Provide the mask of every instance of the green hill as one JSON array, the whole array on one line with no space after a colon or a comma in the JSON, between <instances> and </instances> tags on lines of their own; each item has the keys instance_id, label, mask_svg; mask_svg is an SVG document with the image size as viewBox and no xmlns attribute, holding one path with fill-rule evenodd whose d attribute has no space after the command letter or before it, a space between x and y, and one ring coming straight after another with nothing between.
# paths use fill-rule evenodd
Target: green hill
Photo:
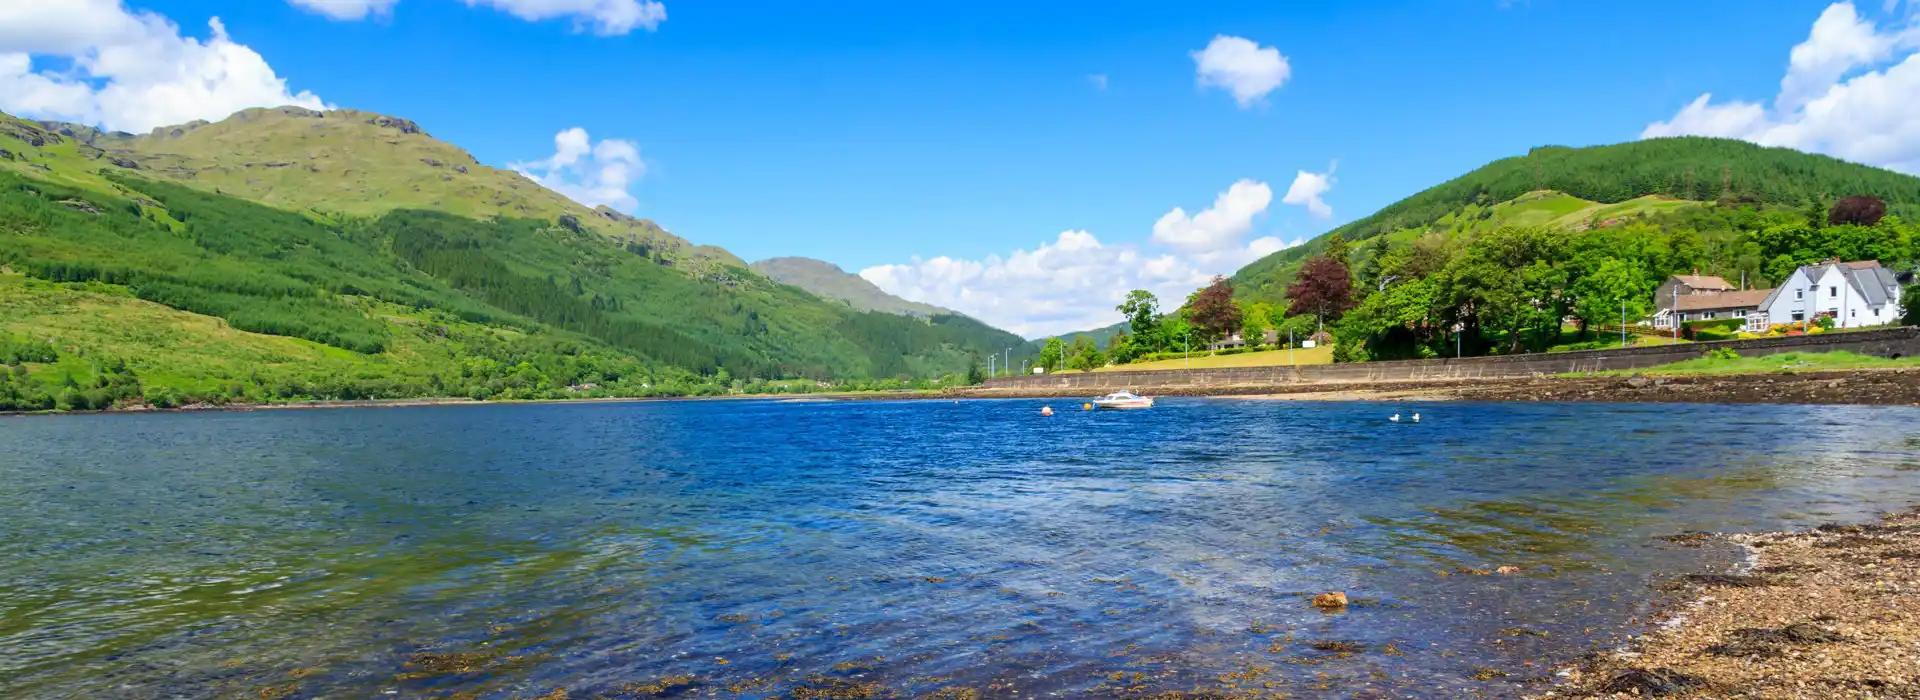
<instances>
[{"instance_id":1,"label":"green hill","mask_svg":"<svg viewBox=\"0 0 1920 700\"><path fill-rule=\"evenodd\" d=\"M597 215L509 173L467 165L468 175L487 178L451 200L403 185L434 165L405 160L438 149L409 128L343 111L318 117L259 111L227 122L135 137L0 117L0 304L0 346L53 347L58 362L22 361L0 387L0 404L27 395L70 398L75 407L130 400L126 386L148 387L185 400L254 400L462 395L525 398L588 394L687 393L725 388L731 380L929 378L961 374L974 359L1021 339L964 317L940 313L921 318L861 311L751 272L728 256L706 256L690 271L691 245L669 252L670 240L636 234L646 223ZM370 164L359 180L292 168L229 167L213 156L172 155L150 139L242 144L281 144L290 119L305 119L314 131L382 129L400 134L358 150L349 142L314 147L334 160ZM235 144L229 163L268 163ZM75 323L77 309L103 309L100 323ZM171 361L181 347L197 348L195 362ZM172 152L220 151L220 145L172 148ZM446 189L469 186L435 178Z\"/></svg>"},{"instance_id":2,"label":"green hill","mask_svg":"<svg viewBox=\"0 0 1920 700\"><path fill-rule=\"evenodd\" d=\"M41 151L53 177L80 186L100 186L99 168L128 172L328 218L377 215L397 209L435 210L477 218L501 216L552 220L570 214L587 228L625 242L644 244L689 269L701 271L746 264L723 249L692 245L651 222L604 208L587 208L512 171L485 166L459 147L435 139L411 120L355 110L317 111L294 107L248 109L218 123L195 122L136 135L56 122L29 122L0 115L0 139L46 142L27 151Z\"/></svg>"},{"instance_id":3,"label":"green hill","mask_svg":"<svg viewBox=\"0 0 1920 700\"><path fill-rule=\"evenodd\" d=\"M1327 239L1336 233L1351 243L1394 234L1408 239L1431 228L1450 229L1465 217L1487 216L1506 203L1520 204L1529 193L1547 191L1563 194L1570 200L1535 204L1529 216L1511 219L1515 225L1590 226L1679 206L1660 202L1682 200L1797 207L1853 195L1871 195L1886 201L1890 213L1911 219L1920 214L1920 178L1824 156L1725 139L1682 137L1644 140L1614 145L1574 148L1552 146L1536 148L1526 155L1503 159L1384 207L1371 215L1330 231L1305 245L1279 251L1242 268L1232 277L1240 294L1263 299L1278 299L1300 261L1323 250Z\"/></svg>"},{"instance_id":4,"label":"green hill","mask_svg":"<svg viewBox=\"0 0 1920 700\"><path fill-rule=\"evenodd\" d=\"M829 262L801 257L779 257L754 262L751 269L775 281L799 287L824 298L842 301L857 310L912 316L929 317L954 312L932 305L908 300L889 294L864 278L848 272Z\"/></svg>"}]
</instances>

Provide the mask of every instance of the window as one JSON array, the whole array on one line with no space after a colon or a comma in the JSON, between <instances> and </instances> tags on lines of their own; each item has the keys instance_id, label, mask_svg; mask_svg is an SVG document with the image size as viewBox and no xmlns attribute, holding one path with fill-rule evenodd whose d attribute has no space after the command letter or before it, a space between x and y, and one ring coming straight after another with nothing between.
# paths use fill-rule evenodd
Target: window
<instances>
[{"instance_id":1,"label":"window","mask_svg":"<svg viewBox=\"0 0 1920 700\"><path fill-rule=\"evenodd\" d=\"M1791 319L1795 322L1799 322L1804 320L1804 313L1800 312L1795 312L1791 314Z\"/></svg>"},{"instance_id":2,"label":"window","mask_svg":"<svg viewBox=\"0 0 1920 700\"><path fill-rule=\"evenodd\" d=\"M1804 292L1800 290L1795 290L1795 299L1796 301L1804 299Z\"/></svg>"},{"instance_id":3,"label":"window","mask_svg":"<svg viewBox=\"0 0 1920 700\"><path fill-rule=\"evenodd\" d=\"M1857 309L1849 309L1849 317L1857 317Z\"/></svg>"},{"instance_id":4,"label":"window","mask_svg":"<svg viewBox=\"0 0 1920 700\"><path fill-rule=\"evenodd\" d=\"M1881 310L1880 308L1873 309L1873 314L1876 318L1880 316Z\"/></svg>"},{"instance_id":5,"label":"window","mask_svg":"<svg viewBox=\"0 0 1920 700\"><path fill-rule=\"evenodd\" d=\"M1830 297L1837 297L1837 286L1830 286L1829 289L1830 293Z\"/></svg>"},{"instance_id":6,"label":"window","mask_svg":"<svg viewBox=\"0 0 1920 700\"><path fill-rule=\"evenodd\" d=\"M1704 313L1704 319L1714 319L1717 312L1709 311Z\"/></svg>"}]
</instances>

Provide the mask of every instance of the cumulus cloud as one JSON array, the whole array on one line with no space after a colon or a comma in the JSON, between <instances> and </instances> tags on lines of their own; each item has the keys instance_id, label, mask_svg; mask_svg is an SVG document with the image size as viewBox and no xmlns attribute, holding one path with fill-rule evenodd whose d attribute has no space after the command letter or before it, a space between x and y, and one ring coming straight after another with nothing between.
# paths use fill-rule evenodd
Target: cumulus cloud
<instances>
[{"instance_id":1,"label":"cumulus cloud","mask_svg":"<svg viewBox=\"0 0 1920 700\"><path fill-rule=\"evenodd\" d=\"M653 32L667 17L665 5L655 0L463 0L469 6L487 5L526 21L540 21L558 18L571 18L577 31L590 31L601 36L626 35L638 27Z\"/></svg>"},{"instance_id":2,"label":"cumulus cloud","mask_svg":"<svg viewBox=\"0 0 1920 700\"><path fill-rule=\"evenodd\" d=\"M954 309L1029 338L1101 327L1120 320L1114 309L1131 289L1146 289L1162 299L1165 306L1175 306L1217 274L1229 274L1247 263L1291 245L1269 235L1242 242L1271 201L1271 189L1264 183L1241 179L1217 197L1212 207L1192 216L1177 207L1154 224L1151 242L1161 248L1123 243L1105 243L1085 230L1068 230L1030 250L972 260L942 257L867 268L859 274L891 294Z\"/></svg>"},{"instance_id":3,"label":"cumulus cloud","mask_svg":"<svg viewBox=\"0 0 1920 700\"><path fill-rule=\"evenodd\" d=\"M629 140L605 139L595 143L585 129L576 127L559 132L555 137L555 154L547 159L510 164L510 168L532 180L589 207L604 205L630 213L639 204L630 191L631 184L645 174L646 168L638 146Z\"/></svg>"},{"instance_id":4,"label":"cumulus cloud","mask_svg":"<svg viewBox=\"0 0 1920 700\"><path fill-rule=\"evenodd\" d=\"M1196 64L1198 84L1202 87L1219 87L1229 91L1242 109L1252 106L1289 79L1291 73L1289 60L1274 47L1262 47L1248 39L1218 34L1204 49L1190 53Z\"/></svg>"},{"instance_id":5,"label":"cumulus cloud","mask_svg":"<svg viewBox=\"0 0 1920 700\"><path fill-rule=\"evenodd\" d=\"M488 6L527 21L541 21L559 18L571 18L576 31L589 31L602 36L626 35L636 29L654 30L667 18L665 4L657 0L463 0L468 7ZM354 21L387 14L400 0L286 0L291 4L337 20Z\"/></svg>"},{"instance_id":6,"label":"cumulus cloud","mask_svg":"<svg viewBox=\"0 0 1920 700\"><path fill-rule=\"evenodd\" d=\"M383 16L391 12L391 8L400 0L287 0L290 4L336 20L353 21L365 19L371 16Z\"/></svg>"},{"instance_id":7,"label":"cumulus cloud","mask_svg":"<svg viewBox=\"0 0 1920 700\"><path fill-rule=\"evenodd\" d=\"M311 92L294 93L255 50L233 41L218 18L209 20L209 37L204 40L183 36L179 27L158 14L130 11L117 0L46 0L42 2L0 3L0 110L31 117L72 121L118 130L139 131L200 119L218 120L244 108L292 105L324 110L327 106ZM36 59L62 59L68 64L62 71L36 67Z\"/></svg>"},{"instance_id":8,"label":"cumulus cloud","mask_svg":"<svg viewBox=\"0 0 1920 700\"><path fill-rule=\"evenodd\" d=\"M1252 228L1255 217L1265 212L1272 202L1272 189L1265 183L1242 178L1218 195L1211 207L1191 217L1183 208L1176 207L1161 217L1152 228L1152 242L1190 252L1210 252L1233 246Z\"/></svg>"},{"instance_id":9,"label":"cumulus cloud","mask_svg":"<svg viewBox=\"0 0 1920 700\"><path fill-rule=\"evenodd\" d=\"M1330 164L1326 173L1313 173L1302 170L1298 171L1295 179L1282 199L1282 203L1292 205L1305 207L1312 216L1325 220L1332 216L1332 208L1323 200L1323 195L1332 189L1334 182L1333 173L1337 164Z\"/></svg>"},{"instance_id":10,"label":"cumulus cloud","mask_svg":"<svg viewBox=\"0 0 1920 700\"><path fill-rule=\"evenodd\" d=\"M1850 160L1920 174L1920 121L1910 117L1920 111L1920 27L1881 28L1862 16L1850 2L1831 4L1815 21L1807 39L1791 49L1787 71L1771 104L1738 100L1716 103L1710 93L1696 98L1668 120L1651 124L1642 131L1642 138L1683 135L1727 137L1833 155Z\"/></svg>"}]
</instances>

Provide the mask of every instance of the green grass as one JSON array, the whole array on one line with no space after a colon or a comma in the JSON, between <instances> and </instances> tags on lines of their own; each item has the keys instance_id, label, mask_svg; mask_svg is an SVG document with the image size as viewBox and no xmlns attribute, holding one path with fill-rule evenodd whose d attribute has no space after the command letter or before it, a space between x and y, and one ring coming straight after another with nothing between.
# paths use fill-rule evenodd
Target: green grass
<instances>
[{"instance_id":1,"label":"green grass","mask_svg":"<svg viewBox=\"0 0 1920 700\"><path fill-rule=\"evenodd\" d=\"M1098 372L1179 369L1201 369L1303 365L1332 364L1332 346L1322 346L1313 349L1274 350L1226 355L1206 355L1198 352L1188 359L1179 358L1106 367L1094 370Z\"/></svg>"},{"instance_id":2,"label":"green grass","mask_svg":"<svg viewBox=\"0 0 1920 700\"><path fill-rule=\"evenodd\" d=\"M1731 359L1711 358L1700 358L1639 370L1624 370L1594 373L1604 375L1698 375L1800 371L1879 369L1920 367L1920 358L1889 359L1843 351L1819 353L1794 352L1754 357L1740 357Z\"/></svg>"}]
</instances>

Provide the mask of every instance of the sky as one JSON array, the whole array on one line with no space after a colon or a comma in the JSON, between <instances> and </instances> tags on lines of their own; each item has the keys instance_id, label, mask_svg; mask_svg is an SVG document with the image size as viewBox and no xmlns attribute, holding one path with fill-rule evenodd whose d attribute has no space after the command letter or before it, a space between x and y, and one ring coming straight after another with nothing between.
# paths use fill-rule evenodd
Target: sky
<instances>
[{"instance_id":1,"label":"sky","mask_svg":"<svg viewBox=\"0 0 1920 700\"><path fill-rule=\"evenodd\" d=\"M1920 0L1800 1L1476 0L1334 3L978 0L964 3L586 0L0 0L0 111L133 131L279 104L361 109L406 117L495 167L510 167L575 199L644 216L694 242L721 246L748 260L792 254L831 261L901 296L954 309L1031 338L1116 323L1115 306L1128 289L1149 289L1173 304L1209 279L1484 164L1541 145L1591 145L1673 134L1723 135L1920 173Z\"/></svg>"}]
</instances>

